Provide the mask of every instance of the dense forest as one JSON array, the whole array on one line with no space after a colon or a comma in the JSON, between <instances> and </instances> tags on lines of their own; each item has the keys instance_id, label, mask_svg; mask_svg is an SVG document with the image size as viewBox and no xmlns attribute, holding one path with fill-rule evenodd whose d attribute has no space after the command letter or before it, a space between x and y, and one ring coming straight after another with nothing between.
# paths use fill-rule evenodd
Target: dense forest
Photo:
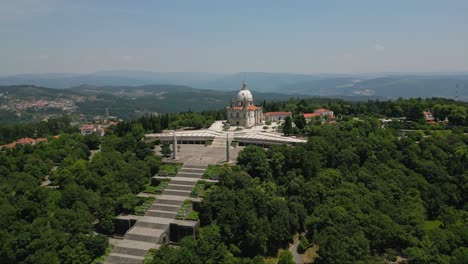
<instances>
[{"instance_id":1,"label":"dense forest","mask_svg":"<svg viewBox=\"0 0 468 264\"><path fill-rule=\"evenodd\" d=\"M395 129L381 129L377 122L363 121L351 121L333 125L317 126L311 134L308 143L294 147L284 146L274 147L267 150L251 146L244 149L238 157L238 167L226 167L218 186L212 188L204 200L200 214L201 224L205 226L198 239L186 238L179 249L162 248L157 253L154 263L183 263L183 259L195 260L184 263L263 263L257 256L275 255L278 249L286 247L295 233L304 233L301 245L306 249L314 244L319 246L317 263L384 263L395 260L396 256L403 256L411 263L467 263L468 257L467 187L468 151L468 138L466 134L449 131L434 132L419 140L409 137L400 139Z\"/></svg>"},{"instance_id":2,"label":"dense forest","mask_svg":"<svg viewBox=\"0 0 468 264\"><path fill-rule=\"evenodd\" d=\"M219 111L204 111L199 113L195 113L190 111L176 114L151 115L142 115L137 119L119 122L118 124L111 127L110 130L121 136L131 131L133 126L138 124L141 125L146 132L160 132L165 129L197 129L209 127L215 120L221 120L225 118L225 111L217 110ZM51 118L46 121L34 122L23 124L0 124L0 145L9 143L21 138L26 137L36 138L53 136L62 133L70 133L79 131L78 126L71 126L71 116L65 115L58 118Z\"/></svg>"},{"instance_id":3,"label":"dense forest","mask_svg":"<svg viewBox=\"0 0 468 264\"><path fill-rule=\"evenodd\" d=\"M71 118L66 115L58 118L52 118L46 121L37 122L24 124L10 124L8 125L0 124L0 144L6 144L21 138L26 137L31 137L35 138L42 137L47 137L59 134L60 133L65 133L78 132L78 128L71 125Z\"/></svg>"},{"instance_id":4,"label":"dense forest","mask_svg":"<svg viewBox=\"0 0 468 264\"><path fill-rule=\"evenodd\" d=\"M291 263L291 254L286 249L295 236L300 236L300 251L315 249L315 263L386 263L400 256L410 263L440 263L455 264L468 263L468 215L467 211L468 159L468 141L465 104L445 99L412 99L383 102L351 103L337 100L264 102L266 110L289 110L294 112L294 121L299 120L299 113L326 106L336 112L338 122L332 125L321 125L315 122L306 123L299 133L308 137L307 143L294 146L277 146L266 149L250 146L240 152L236 166L223 166L218 184L207 190L199 211L201 228L197 236L184 238L178 248L166 245L155 252L153 263L269 263L269 258L278 256L277 263ZM141 140L145 132L158 132L168 128L201 128L224 116L222 111L185 113L143 117L111 126L104 137L79 135L66 118L46 122L2 127L2 140L7 141L36 133L49 139L35 145L19 145L12 149L3 149L0 154L0 263L90 263L105 252L109 245L107 235L114 233L114 217L120 213L132 213L143 201L136 195L159 169L161 161L153 152L153 146ZM448 123L427 125L423 120L420 111L429 109L439 121L447 118ZM410 122L384 124L378 119L390 116L406 116ZM405 134L397 133L402 124L416 130ZM40 185L47 175L51 182L47 187ZM91 150L95 156L90 161ZM58 139L49 136L59 134Z\"/></svg>"},{"instance_id":5,"label":"dense forest","mask_svg":"<svg viewBox=\"0 0 468 264\"><path fill-rule=\"evenodd\" d=\"M111 234L114 230L114 217L121 212L131 213L142 201L134 195L141 191L151 175L157 172L160 163L159 158L153 155L152 146L141 141L144 129L136 124L125 136L108 135L102 140L96 136L83 136L77 133L61 134L59 138L49 138L48 142L31 145L20 145L11 150L7 149L0 153L0 263L90 263L97 257L102 255L108 246L108 238L102 234ZM40 183L48 174L52 184L47 187L40 187ZM93 160L89 162L90 150L100 148L100 151L95 154Z\"/></svg>"},{"instance_id":6,"label":"dense forest","mask_svg":"<svg viewBox=\"0 0 468 264\"><path fill-rule=\"evenodd\" d=\"M221 120L225 119L225 112L220 110L218 111L204 111L200 113L187 112L175 114L153 115L144 115L137 119L128 121L120 122L110 129L118 135L124 135L130 131L134 125L141 125L146 132L152 132L159 133L166 129L196 129L207 128L212 125L215 120Z\"/></svg>"},{"instance_id":7,"label":"dense forest","mask_svg":"<svg viewBox=\"0 0 468 264\"><path fill-rule=\"evenodd\" d=\"M443 120L447 118L452 122L459 125L467 125L467 112L468 103L449 99L439 98L421 99L423 98L401 99L393 101L386 101L372 100L365 102L352 102L335 99L325 99L311 98L309 99L291 99L287 101L275 102L263 102L264 112L277 111L290 111L296 114L303 113L312 113L315 109L324 107L333 110L336 116L353 117L363 116L370 117L388 118L393 117L407 117L413 121L421 121L423 118L422 111L431 111L435 118L439 120Z\"/></svg>"}]
</instances>

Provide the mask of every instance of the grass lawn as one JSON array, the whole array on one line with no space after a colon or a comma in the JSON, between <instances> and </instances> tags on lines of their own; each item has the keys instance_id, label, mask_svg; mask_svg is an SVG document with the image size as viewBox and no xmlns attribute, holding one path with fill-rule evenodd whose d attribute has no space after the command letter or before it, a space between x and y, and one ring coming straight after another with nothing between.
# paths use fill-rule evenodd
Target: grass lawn
<instances>
[{"instance_id":1,"label":"grass lawn","mask_svg":"<svg viewBox=\"0 0 468 264\"><path fill-rule=\"evenodd\" d=\"M102 256L100 256L93 260L92 264L99 264L104 263L104 261L105 259L112 250L113 249L113 245L109 243L109 244L104 253Z\"/></svg>"},{"instance_id":2,"label":"grass lawn","mask_svg":"<svg viewBox=\"0 0 468 264\"><path fill-rule=\"evenodd\" d=\"M169 163L167 164L162 164L160 167L159 173L158 174L162 176L166 176L167 175L172 176L176 175L182 166L182 164L180 163Z\"/></svg>"},{"instance_id":3,"label":"grass lawn","mask_svg":"<svg viewBox=\"0 0 468 264\"><path fill-rule=\"evenodd\" d=\"M176 219L179 220L184 220L189 213L192 209L192 201L190 200L185 200L182 206L179 210L176 216Z\"/></svg>"},{"instance_id":4,"label":"grass lawn","mask_svg":"<svg viewBox=\"0 0 468 264\"><path fill-rule=\"evenodd\" d=\"M192 190L190 194L191 197L199 197L204 189L205 189L206 183L207 182L200 180L202 181L198 181Z\"/></svg>"},{"instance_id":5,"label":"grass lawn","mask_svg":"<svg viewBox=\"0 0 468 264\"><path fill-rule=\"evenodd\" d=\"M319 247L318 245L315 245L310 248L306 250L303 256L305 264L306 263L312 263L316 260L315 259L319 257L318 253Z\"/></svg>"},{"instance_id":6,"label":"grass lawn","mask_svg":"<svg viewBox=\"0 0 468 264\"><path fill-rule=\"evenodd\" d=\"M196 211L192 210L188 215L186 218L186 220L197 221L199 220L199 213Z\"/></svg>"},{"instance_id":7,"label":"grass lawn","mask_svg":"<svg viewBox=\"0 0 468 264\"><path fill-rule=\"evenodd\" d=\"M154 201L156 199L153 197L146 197L142 198L139 198L143 200L143 201L140 205L136 206L134 210L135 214L136 215L143 216Z\"/></svg>"},{"instance_id":8,"label":"grass lawn","mask_svg":"<svg viewBox=\"0 0 468 264\"><path fill-rule=\"evenodd\" d=\"M265 257L264 262L266 264L277 264L278 261L277 258L271 257Z\"/></svg>"},{"instance_id":9,"label":"grass lawn","mask_svg":"<svg viewBox=\"0 0 468 264\"><path fill-rule=\"evenodd\" d=\"M147 184L145 185L145 189L143 192L147 193L160 194L162 193L169 183L170 181L170 179L162 179L159 184L160 185L156 186L151 185L151 181Z\"/></svg>"}]
</instances>

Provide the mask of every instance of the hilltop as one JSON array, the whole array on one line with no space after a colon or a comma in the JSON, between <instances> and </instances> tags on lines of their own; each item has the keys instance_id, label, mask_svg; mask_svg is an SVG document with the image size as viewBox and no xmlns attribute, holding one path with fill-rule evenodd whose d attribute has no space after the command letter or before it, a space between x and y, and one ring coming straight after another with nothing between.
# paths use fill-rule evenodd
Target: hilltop
<instances>
[{"instance_id":1,"label":"hilltop","mask_svg":"<svg viewBox=\"0 0 468 264\"><path fill-rule=\"evenodd\" d=\"M386 73L376 74L303 74L254 72L229 74L225 73L189 73L179 72L167 73L143 71L103 71L90 74L35 74L0 77L0 85L12 85L25 84L64 89L82 86L93 86L105 89L110 86L118 86L131 87L146 86L151 87L169 85L184 86L203 90L230 91L239 89L241 80L246 79L252 89L258 92L286 94L292 95L301 94L312 96L368 96L385 97L393 99L399 98L420 97L425 98L436 97L457 98L468 102L468 74L462 73L444 74L440 73L426 74L390 74Z\"/></svg>"}]
</instances>

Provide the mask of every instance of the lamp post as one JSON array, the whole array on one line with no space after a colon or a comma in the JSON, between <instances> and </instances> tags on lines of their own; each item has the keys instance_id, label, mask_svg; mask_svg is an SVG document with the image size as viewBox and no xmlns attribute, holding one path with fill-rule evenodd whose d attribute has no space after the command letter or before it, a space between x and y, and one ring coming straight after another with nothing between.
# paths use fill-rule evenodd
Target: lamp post
<instances>
[{"instance_id":1,"label":"lamp post","mask_svg":"<svg viewBox=\"0 0 468 264\"><path fill-rule=\"evenodd\" d=\"M230 146L229 141L229 133L227 133L226 142L226 162L228 162L229 164L230 160L230 148L229 144Z\"/></svg>"},{"instance_id":2,"label":"lamp post","mask_svg":"<svg viewBox=\"0 0 468 264\"><path fill-rule=\"evenodd\" d=\"M177 158L177 143L176 132L174 129L173 136L173 159L176 160Z\"/></svg>"}]
</instances>

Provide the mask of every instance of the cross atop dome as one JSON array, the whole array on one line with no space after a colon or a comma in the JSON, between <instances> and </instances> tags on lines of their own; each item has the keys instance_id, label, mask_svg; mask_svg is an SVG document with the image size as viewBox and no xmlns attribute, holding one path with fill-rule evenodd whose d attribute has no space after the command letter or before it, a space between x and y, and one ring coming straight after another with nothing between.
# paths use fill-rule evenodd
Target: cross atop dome
<instances>
[{"instance_id":1,"label":"cross atop dome","mask_svg":"<svg viewBox=\"0 0 468 264\"><path fill-rule=\"evenodd\" d=\"M248 90L247 84L245 80L243 82L242 90Z\"/></svg>"}]
</instances>

